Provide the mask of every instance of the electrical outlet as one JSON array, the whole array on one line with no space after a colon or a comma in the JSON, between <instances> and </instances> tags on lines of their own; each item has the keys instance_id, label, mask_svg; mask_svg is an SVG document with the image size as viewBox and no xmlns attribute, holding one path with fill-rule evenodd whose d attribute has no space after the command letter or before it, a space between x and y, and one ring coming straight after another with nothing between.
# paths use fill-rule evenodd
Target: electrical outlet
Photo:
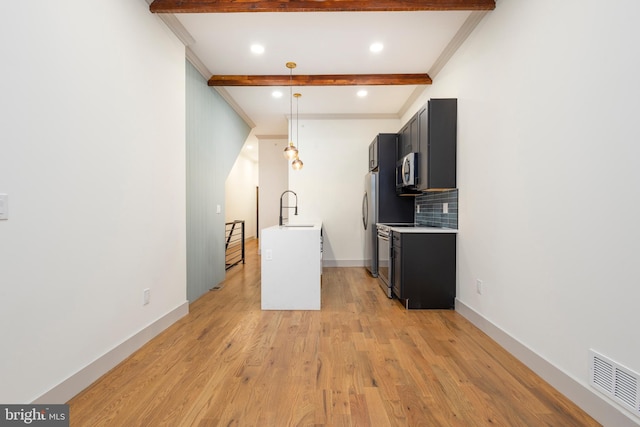
<instances>
[{"instance_id":1,"label":"electrical outlet","mask_svg":"<svg viewBox=\"0 0 640 427\"><path fill-rule=\"evenodd\" d=\"M267 249L265 252L265 259L268 260L272 260L272 251L271 249Z\"/></svg>"},{"instance_id":2,"label":"electrical outlet","mask_svg":"<svg viewBox=\"0 0 640 427\"><path fill-rule=\"evenodd\" d=\"M8 195L6 194L0 194L0 220L7 220L8 218Z\"/></svg>"},{"instance_id":3,"label":"electrical outlet","mask_svg":"<svg viewBox=\"0 0 640 427\"><path fill-rule=\"evenodd\" d=\"M482 280L477 279L476 282L476 289L477 293L481 295L482 293L483 284Z\"/></svg>"},{"instance_id":4,"label":"electrical outlet","mask_svg":"<svg viewBox=\"0 0 640 427\"><path fill-rule=\"evenodd\" d=\"M416 213L420 213L420 205L416 205Z\"/></svg>"},{"instance_id":5,"label":"electrical outlet","mask_svg":"<svg viewBox=\"0 0 640 427\"><path fill-rule=\"evenodd\" d=\"M448 213L448 203L443 203L443 213L446 213L444 214Z\"/></svg>"},{"instance_id":6,"label":"electrical outlet","mask_svg":"<svg viewBox=\"0 0 640 427\"><path fill-rule=\"evenodd\" d=\"M148 305L150 302L150 288L146 288L143 292L143 305Z\"/></svg>"}]
</instances>

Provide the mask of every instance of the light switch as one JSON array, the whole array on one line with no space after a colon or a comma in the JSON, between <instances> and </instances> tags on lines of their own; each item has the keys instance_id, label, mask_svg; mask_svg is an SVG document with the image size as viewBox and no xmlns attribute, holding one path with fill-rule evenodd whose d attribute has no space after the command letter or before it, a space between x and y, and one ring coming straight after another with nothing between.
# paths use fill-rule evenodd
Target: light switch
<instances>
[{"instance_id":1,"label":"light switch","mask_svg":"<svg viewBox=\"0 0 640 427\"><path fill-rule=\"evenodd\" d=\"M220 214L221 212L221 205L216 205L216 214Z\"/></svg>"},{"instance_id":2,"label":"light switch","mask_svg":"<svg viewBox=\"0 0 640 427\"><path fill-rule=\"evenodd\" d=\"M443 203L443 213L448 213L448 203Z\"/></svg>"},{"instance_id":3,"label":"light switch","mask_svg":"<svg viewBox=\"0 0 640 427\"><path fill-rule=\"evenodd\" d=\"M0 194L0 220L7 220L8 218L8 195L6 194Z\"/></svg>"}]
</instances>

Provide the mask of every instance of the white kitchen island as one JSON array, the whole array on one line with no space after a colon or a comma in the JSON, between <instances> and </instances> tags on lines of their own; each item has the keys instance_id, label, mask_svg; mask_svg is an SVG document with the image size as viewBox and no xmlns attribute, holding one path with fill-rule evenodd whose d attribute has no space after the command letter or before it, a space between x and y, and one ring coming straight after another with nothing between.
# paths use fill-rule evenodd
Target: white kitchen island
<instances>
[{"instance_id":1,"label":"white kitchen island","mask_svg":"<svg viewBox=\"0 0 640 427\"><path fill-rule=\"evenodd\" d=\"M321 222L307 225L273 226L262 230L261 241L261 309L266 310L320 310L321 301L322 245Z\"/></svg>"}]
</instances>

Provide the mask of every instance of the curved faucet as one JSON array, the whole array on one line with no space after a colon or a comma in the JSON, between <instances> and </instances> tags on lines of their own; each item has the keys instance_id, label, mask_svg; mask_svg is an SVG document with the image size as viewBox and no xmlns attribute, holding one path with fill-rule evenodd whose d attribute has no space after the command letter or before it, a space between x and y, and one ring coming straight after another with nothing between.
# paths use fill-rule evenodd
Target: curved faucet
<instances>
[{"instance_id":1,"label":"curved faucet","mask_svg":"<svg viewBox=\"0 0 640 427\"><path fill-rule=\"evenodd\" d=\"M283 208L294 208L294 215L298 215L297 198L297 194L294 192L290 190L286 190L281 194L280 199L279 223L280 226L284 225L283 224L283 218L282 214ZM295 197L295 206L283 206L283 198L286 193L292 193Z\"/></svg>"}]
</instances>

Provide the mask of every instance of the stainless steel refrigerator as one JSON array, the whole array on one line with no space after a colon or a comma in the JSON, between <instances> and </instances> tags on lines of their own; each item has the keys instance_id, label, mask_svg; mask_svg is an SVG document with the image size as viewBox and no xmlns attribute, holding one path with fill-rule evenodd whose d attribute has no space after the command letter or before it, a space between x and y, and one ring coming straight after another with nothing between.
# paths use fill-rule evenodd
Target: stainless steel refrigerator
<instances>
[{"instance_id":1,"label":"stainless steel refrigerator","mask_svg":"<svg viewBox=\"0 0 640 427\"><path fill-rule=\"evenodd\" d=\"M414 197L397 196L395 186L395 172L398 134L379 134L371 144L372 150L377 150L377 165L365 175L365 190L362 202L362 222L365 236L364 247L365 266L375 278L378 274L378 255L376 223L414 223Z\"/></svg>"}]
</instances>

